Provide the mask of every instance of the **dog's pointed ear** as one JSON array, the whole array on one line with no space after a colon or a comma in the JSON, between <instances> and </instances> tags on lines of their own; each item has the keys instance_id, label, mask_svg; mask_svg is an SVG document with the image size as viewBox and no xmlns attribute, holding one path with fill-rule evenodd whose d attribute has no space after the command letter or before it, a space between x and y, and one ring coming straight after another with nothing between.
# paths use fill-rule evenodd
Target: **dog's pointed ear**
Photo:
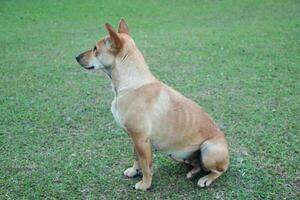
<instances>
[{"instance_id":1,"label":"dog's pointed ear","mask_svg":"<svg viewBox=\"0 0 300 200\"><path fill-rule=\"evenodd\" d=\"M112 26L108 23L105 23L105 27L107 30L110 36L111 42L111 46L114 50L118 52L121 48L122 45L121 40L117 34L114 30Z\"/></svg>"},{"instance_id":2,"label":"dog's pointed ear","mask_svg":"<svg viewBox=\"0 0 300 200\"><path fill-rule=\"evenodd\" d=\"M129 34L128 27L126 23L124 18L121 18L120 22L119 23L118 32L120 33L124 33Z\"/></svg>"}]
</instances>

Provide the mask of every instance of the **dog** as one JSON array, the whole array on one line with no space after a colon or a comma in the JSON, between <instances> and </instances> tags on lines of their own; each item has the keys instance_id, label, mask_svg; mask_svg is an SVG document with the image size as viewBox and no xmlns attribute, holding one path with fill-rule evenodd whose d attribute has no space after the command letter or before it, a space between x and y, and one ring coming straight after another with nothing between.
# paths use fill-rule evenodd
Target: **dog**
<instances>
[{"instance_id":1,"label":"dog","mask_svg":"<svg viewBox=\"0 0 300 200\"><path fill-rule=\"evenodd\" d=\"M101 69L110 78L114 97L111 106L111 111L117 124L127 133L133 142L135 158L134 156L133 166L124 171L124 175L128 177L134 177L141 174L143 179L135 184L135 189L140 190L147 190L151 187L152 177L152 148L159 149L177 161L190 165L192 168L186 175L188 179L193 178L202 168L210 173L199 179L197 184L201 187L207 187L217 178L228 169L229 161L228 145L224 135L210 116L198 105L175 90L158 80L150 71L146 63L142 54L129 34L128 27L123 17L119 23L117 33L109 23L105 23L105 27L109 34L97 41L93 48L82 53L76 57L77 62L86 69Z\"/></svg>"}]
</instances>

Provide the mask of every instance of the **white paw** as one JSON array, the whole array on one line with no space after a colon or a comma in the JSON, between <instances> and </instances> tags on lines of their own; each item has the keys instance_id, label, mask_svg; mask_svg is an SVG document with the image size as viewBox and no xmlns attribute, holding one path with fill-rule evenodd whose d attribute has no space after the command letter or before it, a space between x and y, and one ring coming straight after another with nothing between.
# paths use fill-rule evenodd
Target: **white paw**
<instances>
[{"instance_id":1,"label":"white paw","mask_svg":"<svg viewBox=\"0 0 300 200\"><path fill-rule=\"evenodd\" d=\"M186 176L188 180L189 179L193 178L193 176L194 176L192 172L188 172Z\"/></svg>"},{"instance_id":2,"label":"white paw","mask_svg":"<svg viewBox=\"0 0 300 200\"><path fill-rule=\"evenodd\" d=\"M197 184L199 185L197 186L204 187L208 187L212 182L212 180L210 180L209 181L208 176L203 176L205 177L200 178Z\"/></svg>"},{"instance_id":3,"label":"white paw","mask_svg":"<svg viewBox=\"0 0 300 200\"><path fill-rule=\"evenodd\" d=\"M188 180L189 179L193 179L191 178L195 177L196 174L202 170L199 168L194 168L188 172L186 176Z\"/></svg>"},{"instance_id":4,"label":"white paw","mask_svg":"<svg viewBox=\"0 0 300 200\"><path fill-rule=\"evenodd\" d=\"M136 190L140 190L147 191L149 188L150 190L151 184L146 184L142 181L141 181L135 184L135 188Z\"/></svg>"},{"instance_id":5,"label":"white paw","mask_svg":"<svg viewBox=\"0 0 300 200\"><path fill-rule=\"evenodd\" d=\"M124 171L124 175L130 178L134 177L141 174L141 171L138 169L132 167L130 168L129 168Z\"/></svg>"}]
</instances>

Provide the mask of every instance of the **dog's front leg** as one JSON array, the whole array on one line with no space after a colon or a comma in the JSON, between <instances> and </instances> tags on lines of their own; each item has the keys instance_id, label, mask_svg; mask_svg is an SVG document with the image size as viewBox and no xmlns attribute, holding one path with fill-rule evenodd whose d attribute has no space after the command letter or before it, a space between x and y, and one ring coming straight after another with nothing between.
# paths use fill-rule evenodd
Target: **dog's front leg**
<instances>
[{"instance_id":1,"label":"dog's front leg","mask_svg":"<svg viewBox=\"0 0 300 200\"><path fill-rule=\"evenodd\" d=\"M138 160L138 162L143 174L142 181L136 183L135 188L136 189L144 190L145 191L151 187L152 177L152 169L151 171L152 165L152 157L151 144L149 139L143 134L133 134L135 135L131 135L131 137L133 141L135 150Z\"/></svg>"},{"instance_id":2,"label":"dog's front leg","mask_svg":"<svg viewBox=\"0 0 300 200\"><path fill-rule=\"evenodd\" d=\"M124 175L129 178L132 178L136 176L141 175L141 170L138 160L137 154L135 148L134 149L134 157L133 166L129 168L124 171Z\"/></svg>"}]
</instances>

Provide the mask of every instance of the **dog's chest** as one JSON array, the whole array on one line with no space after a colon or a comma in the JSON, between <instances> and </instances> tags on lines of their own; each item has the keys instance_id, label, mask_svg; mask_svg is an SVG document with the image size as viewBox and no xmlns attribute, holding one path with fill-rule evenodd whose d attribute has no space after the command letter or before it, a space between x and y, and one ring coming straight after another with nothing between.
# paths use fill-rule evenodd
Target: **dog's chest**
<instances>
[{"instance_id":1,"label":"dog's chest","mask_svg":"<svg viewBox=\"0 0 300 200\"><path fill-rule=\"evenodd\" d=\"M113 98L115 99L112 101L111 107L111 111L118 126L121 126L119 127L124 128L123 123L122 125L122 121L120 115L118 111L117 104L117 98Z\"/></svg>"}]
</instances>

